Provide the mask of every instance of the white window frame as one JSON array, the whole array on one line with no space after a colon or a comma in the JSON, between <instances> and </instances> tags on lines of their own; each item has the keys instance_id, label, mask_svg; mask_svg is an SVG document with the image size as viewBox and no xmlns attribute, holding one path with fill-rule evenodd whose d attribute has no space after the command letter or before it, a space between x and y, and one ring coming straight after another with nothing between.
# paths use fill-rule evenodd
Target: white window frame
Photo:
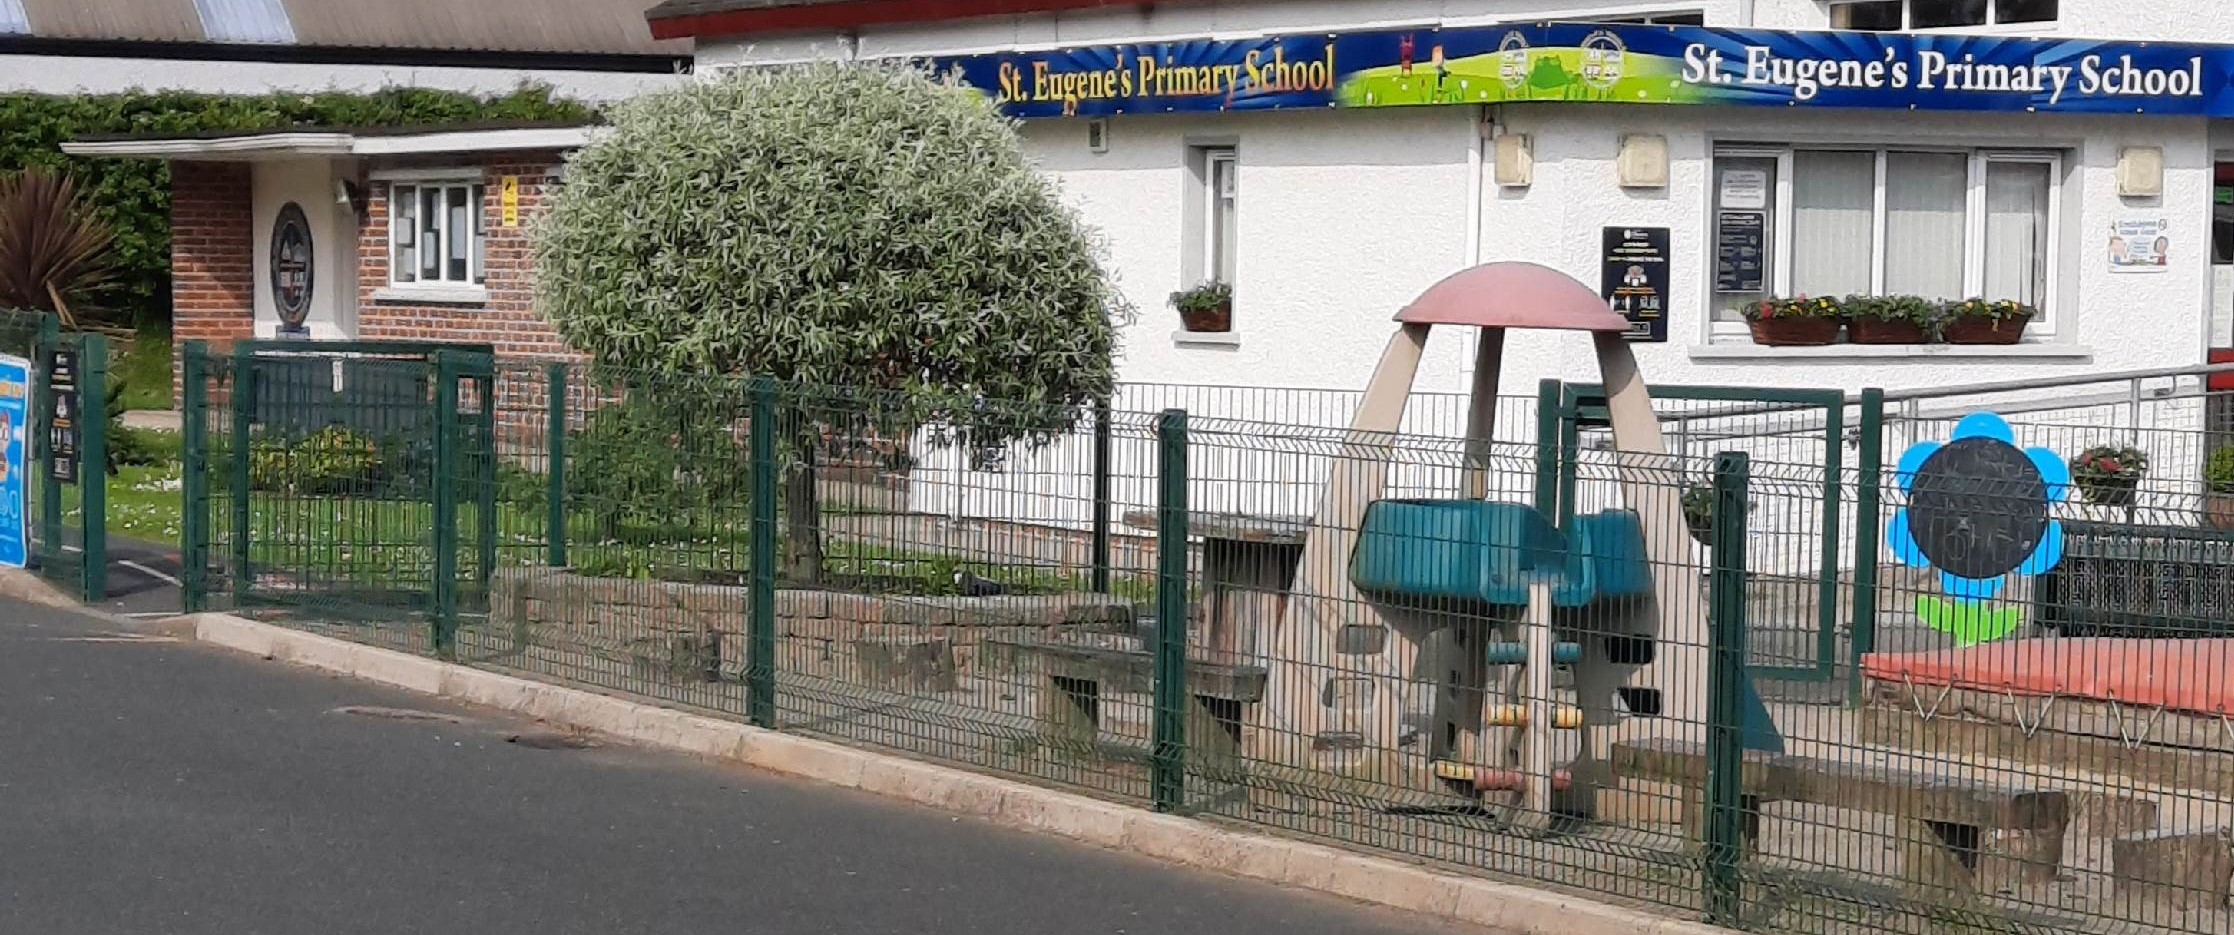
<instances>
[{"instance_id":1,"label":"white window frame","mask_svg":"<svg viewBox=\"0 0 2234 935\"><path fill-rule=\"evenodd\" d=\"M376 299L472 302L485 300L485 256L488 231L486 173L475 169L387 169L372 174L373 181L385 183L388 209L387 280L375 294ZM418 217L419 194L423 189L444 189L444 209L437 225L441 240L437 251L444 276L431 280L420 277L418 230L412 231L412 264L398 262L401 241L397 237L403 226L402 193L408 190L412 199L414 223L423 223ZM447 278L453 231L447 190L462 187L481 196L473 200L469 217L466 277L462 280Z\"/></svg>"},{"instance_id":2,"label":"white window frame","mask_svg":"<svg viewBox=\"0 0 2234 935\"><path fill-rule=\"evenodd\" d=\"M1914 21L1912 0L1901 0L1901 25L1896 32L1928 34L1949 33L2022 35L2056 31L2061 25L2062 5L2073 0L2064 0L2058 4L2057 18L2051 20L2008 23L1998 22L1998 0L1989 0L1987 7L1987 22L1979 25L1919 28L1911 25ZM1868 0L1825 0L1826 27L1830 25L1833 7L1849 2L1868 2Z\"/></svg>"},{"instance_id":3,"label":"white window frame","mask_svg":"<svg viewBox=\"0 0 2234 935\"><path fill-rule=\"evenodd\" d=\"M1238 278L1239 224L1240 209L1238 192L1240 167L1238 148L1233 146L1205 146L1200 148L1203 166L1202 193L1202 248L1200 281L1219 282L1232 286L1231 278ZM1233 223L1223 232L1228 239L1223 256L1233 260L1236 269L1231 276L1222 268L1220 245L1220 210L1224 195L1220 185L1221 176L1233 187Z\"/></svg>"},{"instance_id":4,"label":"white window frame","mask_svg":"<svg viewBox=\"0 0 2234 935\"><path fill-rule=\"evenodd\" d=\"M1790 145L1726 144L1712 147L1708 178L1716 178L1714 164L1725 158L1775 159L1777 166L1769 295L1791 295L1794 163L1797 151L1835 151L1872 153L1875 165L1871 271L1871 292L1884 293L1887 200L1886 171L1889 153L1957 153L1968 155L1965 213L1964 297L1976 296L1985 286L1986 193L1987 167L1998 162L2047 165L2049 185L2045 267L2038 315L2028 332L2036 337L2053 338L2060 328L2060 254L2065 238L2062 212L2065 190L2063 151L1919 144L1858 144L1798 142ZM1715 293L1709 280L1709 341L1736 340L1747 334L1745 322L1719 320L1728 298ZM1705 242L1714 243L1715 212L1707 211Z\"/></svg>"}]
</instances>

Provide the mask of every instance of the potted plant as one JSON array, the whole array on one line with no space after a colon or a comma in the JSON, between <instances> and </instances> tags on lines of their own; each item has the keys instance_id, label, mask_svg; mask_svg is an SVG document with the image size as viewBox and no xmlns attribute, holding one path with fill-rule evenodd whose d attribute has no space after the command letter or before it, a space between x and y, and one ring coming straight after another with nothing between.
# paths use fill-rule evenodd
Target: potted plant
<instances>
[{"instance_id":1,"label":"potted plant","mask_svg":"<svg viewBox=\"0 0 2234 935\"><path fill-rule=\"evenodd\" d=\"M2071 460L2070 465L2075 484L2090 503L2111 506L2130 506L2134 503L2138 486L2148 470L2149 460L2143 452L2130 446L2104 446L2090 447Z\"/></svg>"},{"instance_id":2,"label":"potted plant","mask_svg":"<svg viewBox=\"0 0 2234 935\"><path fill-rule=\"evenodd\" d=\"M1984 300L1975 298L1947 303L1942 310L1941 336L1947 343L1968 345L2017 344L2021 338L2025 327L2036 314L2035 308L2013 300Z\"/></svg>"},{"instance_id":3,"label":"potted plant","mask_svg":"<svg viewBox=\"0 0 2234 935\"><path fill-rule=\"evenodd\" d=\"M1749 323L1753 340L1758 344L1772 346L1817 346L1835 343L1841 328L1843 313L1839 302L1834 298L1797 296L1790 298L1772 298L1749 304L1740 310Z\"/></svg>"},{"instance_id":4,"label":"potted plant","mask_svg":"<svg viewBox=\"0 0 2234 935\"><path fill-rule=\"evenodd\" d=\"M2205 466L2204 477L2206 488L2203 511L2206 524L2213 528L2224 530L2234 529L2234 445L2224 445L2212 451Z\"/></svg>"},{"instance_id":5,"label":"potted plant","mask_svg":"<svg viewBox=\"0 0 2234 935\"><path fill-rule=\"evenodd\" d=\"M1232 286L1226 283L1212 281L1200 284L1191 289L1175 293L1171 296L1170 303L1180 314L1184 329L1189 332L1202 333L1223 333L1231 330L1231 320L1233 293Z\"/></svg>"},{"instance_id":6,"label":"potted plant","mask_svg":"<svg viewBox=\"0 0 2234 935\"><path fill-rule=\"evenodd\" d=\"M1937 313L1932 303L1916 296L1854 296L1844 302L1849 339L1852 343L1872 345L1901 345L1926 343Z\"/></svg>"},{"instance_id":7,"label":"potted plant","mask_svg":"<svg viewBox=\"0 0 2234 935\"><path fill-rule=\"evenodd\" d=\"M1712 546L1713 519L1715 491L1711 486L1694 484L1686 487L1681 497L1681 507L1690 536L1701 545Z\"/></svg>"}]
</instances>

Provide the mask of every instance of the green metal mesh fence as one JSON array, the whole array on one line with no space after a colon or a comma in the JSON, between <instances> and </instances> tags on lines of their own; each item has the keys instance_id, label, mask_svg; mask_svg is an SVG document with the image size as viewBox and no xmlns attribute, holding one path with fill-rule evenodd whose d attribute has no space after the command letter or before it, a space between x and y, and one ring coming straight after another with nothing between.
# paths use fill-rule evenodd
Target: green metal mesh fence
<instances>
[{"instance_id":1,"label":"green metal mesh fence","mask_svg":"<svg viewBox=\"0 0 2234 935\"><path fill-rule=\"evenodd\" d=\"M1071 788L1149 808L1235 821L1766 932L2228 931L2234 742L2222 633L2233 544L2214 528L2209 454L2221 440L2209 393L2127 402L2116 416L2005 407L2007 419L1821 392L1670 392L1660 401L1668 454L1611 446L1584 386L1498 401L1489 439L1466 443L1464 404L1428 399L1397 435L1345 431L1350 395L1132 386L1130 398L1206 409L976 405L935 417L874 394L722 378L666 380L464 352L322 358L289 382L242 383L257 355L189 355L188 433L203 456L189 486L189 573L197 600L307 628ZM2154 467L2132 485L2086 464L2086 448L2149 448Z\"/></svg>"}]
</instances>

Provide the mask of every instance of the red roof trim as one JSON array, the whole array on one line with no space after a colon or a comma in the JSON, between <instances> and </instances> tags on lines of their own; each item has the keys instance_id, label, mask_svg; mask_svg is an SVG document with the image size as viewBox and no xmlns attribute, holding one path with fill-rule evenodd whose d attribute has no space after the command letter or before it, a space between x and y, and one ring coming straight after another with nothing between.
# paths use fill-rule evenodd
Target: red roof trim
<instances>
[{"instance_id":1,"label":"red roof trim","mask_svg":"<svg viewBox=\"0 0 2234 935\"><path fill-rule=\"evenodd\" d=\"M854 0L745 10L724 11L650 20L650 30L655 39L702 38L791 31L844 30L869 25L926 22L974 17L1037 13L1116 6L1134 7L1151 5L1152 0Z\"/></svg>"}]
</instances>

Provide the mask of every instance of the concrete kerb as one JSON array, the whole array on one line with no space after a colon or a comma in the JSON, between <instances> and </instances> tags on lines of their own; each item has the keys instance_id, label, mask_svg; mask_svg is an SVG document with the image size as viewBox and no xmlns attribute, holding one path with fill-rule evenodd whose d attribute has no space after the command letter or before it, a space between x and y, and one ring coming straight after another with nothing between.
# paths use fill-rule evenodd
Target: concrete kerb
<instances>
[{"instance_id":1,"label":"concrete kerb","mask_svg":"<svg viewBox=\"0 0 2234 935\"><path fill-rule=\"evenodd\" d=\"M217 614L179 618L201 642L283 662L534 717L549 723L862 791L1162 861L1324 893L1519 935L1729 935L1729 930L1511 884L1455 875L1430 868L1290 839L1271 837L1034 786L559 686L546 684Z\"/></svg>"}]
</instances>

